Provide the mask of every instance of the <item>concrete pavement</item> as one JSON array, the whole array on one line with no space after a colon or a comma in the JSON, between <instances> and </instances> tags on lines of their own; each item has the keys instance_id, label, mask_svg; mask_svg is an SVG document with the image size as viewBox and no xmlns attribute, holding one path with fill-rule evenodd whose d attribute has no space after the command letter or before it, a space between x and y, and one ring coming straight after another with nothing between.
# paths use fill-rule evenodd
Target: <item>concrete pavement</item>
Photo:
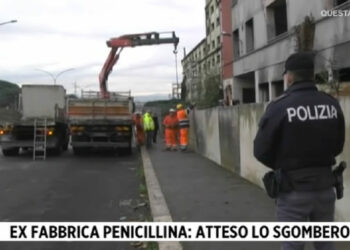
<instances>
[{"instance_id":1,"label":"concrete pavement","mask_svg":"<svg viewBox=\"0 0 350 250\"><path fill-rule=\"evenodd\" d=\"M233 174L207 159L193 152L174 152L164 151L163 145L158 144L148 151L151 158L151 161L173 221L193 222L200 221L216 222L275 221L275 210L274 201L268 198L265 191L238 176ZM223 250L227 249L242 250L250 250L254 249L265 250L276 250L281 248L279 242L182 242L183 249L188 250L200 249L203 250ZM350 249L350 243L337 243L337 249L340 250ZM306 249L313 249L310 243L307 243Z\"/></svg>"}]
</instances>

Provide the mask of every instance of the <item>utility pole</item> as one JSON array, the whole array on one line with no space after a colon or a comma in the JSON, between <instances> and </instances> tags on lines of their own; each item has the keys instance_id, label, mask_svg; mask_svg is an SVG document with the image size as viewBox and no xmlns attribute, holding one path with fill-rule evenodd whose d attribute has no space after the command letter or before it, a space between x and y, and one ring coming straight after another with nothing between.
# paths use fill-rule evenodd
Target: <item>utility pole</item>
<instances>
[{"instance_id":1,"label":"utility pole","mask_svg":"<svg viewBox=\"0 0 350 250\"><path fill-rule=\"evenodd\" d=\"M173 83L172 90L172 94L173 98L180 99L179 96L179 90L180 88L178 78L178 71L177 54L178 53L177 49L174 49L173 54L174 52L175 57L175 61L176 77L176 83Z\"/></svg>"}]
</instances>

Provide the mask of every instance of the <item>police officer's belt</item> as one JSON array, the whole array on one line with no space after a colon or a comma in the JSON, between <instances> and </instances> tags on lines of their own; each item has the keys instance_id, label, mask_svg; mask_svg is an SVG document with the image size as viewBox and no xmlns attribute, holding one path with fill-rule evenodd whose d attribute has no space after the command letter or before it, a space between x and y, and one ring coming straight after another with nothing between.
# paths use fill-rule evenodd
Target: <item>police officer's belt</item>
<instances>
[{"instance_id":1,"label":"police officer's belt","mask_svg":"<svg viewBox=\"0 0 350 250\"><path fill-rule=\"evenodd\" d=\"M334 178L331 167L315 167L313 168L305 168L287 171L283 173L281 192L285 191L287 192L292 190L299 191L312 191L326 189L334 186L335 179Z\"/></svg>"}]
</instances>

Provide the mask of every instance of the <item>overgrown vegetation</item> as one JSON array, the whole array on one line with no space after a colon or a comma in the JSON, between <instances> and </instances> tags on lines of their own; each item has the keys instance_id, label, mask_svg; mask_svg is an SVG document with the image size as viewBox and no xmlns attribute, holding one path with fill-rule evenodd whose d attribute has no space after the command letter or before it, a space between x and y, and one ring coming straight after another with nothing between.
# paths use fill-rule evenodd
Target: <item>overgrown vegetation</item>
<instances>
[{"instance_id":1,"label":"overgrown vegetation","mask_svg":"<svg viewBox=\"0 0 350 250\"><path fill-rule=\"evenodd\" d=\"M315 78L317 84L319 84L321 89L326 92L335 96L339 96L341 86L341 82L340 78L339 69L337 66L335 61L326 58L319 54L318 56L320 60L324 60L325 70L317 74ZM306 16L303 23L302 23L296 27L296 35L297 41L298 51L313 51L314 47L315 27L316 27L314 18L311 16Z\"/></svg>"},{"instance_id":2,"label":"overgrown vegetation","mask_svg":"<svg viewBox=\"0 0 350 250\"><path fill-rule=\"evenodd\" d=\"M13 83L8 82L6 81L0 80L0 107L6 107L8 106L13 107L13 106L17 101L20 90L19 86Z\"/></svg>"},{"instance_id":3,"label":"overgrown vegetation","mask_svg":"<svg viewBox=\"0 0 350 250\"><path fill-rule=\"evenodd\" d=\"M203 85L200 84L198 88L198 98L196 103L196 107L200 109L203 109L218 106L221 96L222 92L220 88L220 75L208 75L204 78Z\"/></svg>"},{"instance_id":4,"label":"overgrown vegetation","mask_svg":"<svg viewBox=\"0 0 350 250\"><path fill-rule=\"evenodd\" d=\"M315 21L313 17L311 16L306 16L303 23L300 24L295 27L296 33L297 42L298 50L301 51L312 51L314 46L315 25Z\"/></svg>"},{"instance_id":5,"label":"overgrown vegetation","mask_svg":"<svg viewBox=\"0 0 350 250\"><path fill-rule=\"evenodd\" d=\"M152 108L154 108L159 109L162 117L168 114L170 108L171 108L175 109L177 104L181 103L185 105L183 106L187 106L189 104L181 100L175 99L169 99L171 100L167 100L151 101L144 104L144 108L147 109L147 107Z\"/></svg>"}]
</instances>

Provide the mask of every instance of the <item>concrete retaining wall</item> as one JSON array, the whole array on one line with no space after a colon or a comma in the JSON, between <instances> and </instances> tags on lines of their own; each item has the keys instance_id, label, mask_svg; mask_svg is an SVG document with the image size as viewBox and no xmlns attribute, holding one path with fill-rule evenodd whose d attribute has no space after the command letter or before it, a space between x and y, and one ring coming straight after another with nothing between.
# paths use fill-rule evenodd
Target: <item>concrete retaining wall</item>
<instances>
[{"instance_id":1,"label":"concrete retaining wall","mask_svg":"<svg viewBox=\"0 0 350 250\"><path fill-rule=\"evenodd\" d=\"M195 146L196 151L210 159L216 163L221 164L220 145L219 126L218 117L218 113L216 109L208 109L204 110L195 110L192 114L192 121L195 120L194 124L197 125L192 127L195 129ZM189 130L193 132L194 130Z\"/></svg>"},{"instance_id":2,"label":"concrete retaining wall","mask_svg":"<svg viewBox=\"0 0 350 250\"><path fill-rule=\"evenodd\" d=\"M239 130L239 107L232 108L226 107L228 108L221 108L218 113L219 123L219 135L220 141L219 139L220 146L221 152L220 150L221 165L226 168L233 172L240 173L240 146L239 148L240 143Z\"/></svg>"},{"instance_id":3,"label":"concrete retaining wall","mask_svg":"<svg viewBox=\"0 0 350 250\"><path fill-rule=\"evenodd\" d=\"M190 147L202 155L212 160L227 169L238 174L244 178L257 185L263 187L261 179L268 169L256 160L253 155L253 143L257 130L259 121L266 107L264 104L247 104L237 106L224 108L220 107L206 110L195 110L191 113L190 118L191 125L190 132ZM336 219L339 221L350 221L350 123L350 97L341 97L340 102L345 116L346 124L346 139L343 153L338 157L337 161L346 160L349 166L344 175L345 185L345 197L336 203Z\"/></svg>"}]
</instances>

